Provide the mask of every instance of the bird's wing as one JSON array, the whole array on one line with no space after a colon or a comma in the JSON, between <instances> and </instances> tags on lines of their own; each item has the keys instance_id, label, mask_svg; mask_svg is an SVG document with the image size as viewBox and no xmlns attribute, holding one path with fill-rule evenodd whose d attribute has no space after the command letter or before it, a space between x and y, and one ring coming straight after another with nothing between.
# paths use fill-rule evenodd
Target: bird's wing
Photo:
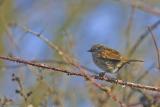
<instances>
[{"instance_id":1,"label":"bird's wing","mask_svg":"<svg viewBox=\"0 0 160 107\"><path fill-rule=\"evenodd\" d=\"M121 55L118 51L111 49L107 48L109 49L105 49L107 50L101 52L100 54L102 54L100 56L104 59L117 60L117 61L121 60Z\"/></svg>"}]
</instances>

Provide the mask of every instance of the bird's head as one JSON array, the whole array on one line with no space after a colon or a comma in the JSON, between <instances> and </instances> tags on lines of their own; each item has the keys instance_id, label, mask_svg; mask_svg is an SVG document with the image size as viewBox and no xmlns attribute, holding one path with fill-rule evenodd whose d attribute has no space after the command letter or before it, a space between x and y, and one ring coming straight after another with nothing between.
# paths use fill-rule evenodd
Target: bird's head
<instances>
[{"instance_id":1,"label":"bird's head","mask_svg":"<svg viewBox=\"0 0 160 107\"><path fill-rule=\"evenodd\" d=\"M96 44L92 46L90 50L87 51L93 53L94 53L102 51L106 49L104 45L100 44Z\"/></svg>"}]
</instances>

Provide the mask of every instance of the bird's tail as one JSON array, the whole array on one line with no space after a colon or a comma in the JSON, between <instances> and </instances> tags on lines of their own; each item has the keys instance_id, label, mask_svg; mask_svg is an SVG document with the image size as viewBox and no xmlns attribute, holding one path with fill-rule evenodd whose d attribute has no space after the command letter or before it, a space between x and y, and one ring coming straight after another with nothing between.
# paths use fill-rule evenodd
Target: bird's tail
<instances>
[{"instance_id":1,"label":"bird's tail","mask_svg":"<svg viewBox=\"0 0 160 107\"><path fill-rule=\"evenodd\" d=\"M131 59L127 61L128 63L133 62L145 62L142 60Z\"/></svg>"}]
</instances>

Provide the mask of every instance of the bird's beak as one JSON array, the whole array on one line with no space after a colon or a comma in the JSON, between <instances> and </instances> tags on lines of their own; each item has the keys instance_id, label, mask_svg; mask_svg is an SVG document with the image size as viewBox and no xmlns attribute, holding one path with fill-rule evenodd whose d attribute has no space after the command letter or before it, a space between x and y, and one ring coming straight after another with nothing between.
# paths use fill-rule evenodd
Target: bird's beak
<instances>
[{"instance_id":1,"label":"bird's beak","mask_svg":"<svg viewBox=\"0 0 160 107\"><path fill-rule=\"evenodd\" d=\"M94 51L90 49L89 51L88 49L88 52L92 52Z\"/></svg>"}]
</instances>

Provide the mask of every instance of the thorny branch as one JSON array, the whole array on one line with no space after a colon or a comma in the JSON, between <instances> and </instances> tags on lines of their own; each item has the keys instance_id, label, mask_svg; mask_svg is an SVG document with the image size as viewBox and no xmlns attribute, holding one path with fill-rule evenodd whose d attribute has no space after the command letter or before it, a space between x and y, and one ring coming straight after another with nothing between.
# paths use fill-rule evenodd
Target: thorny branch
<instances>
[{"instance_id":1,"label":"thorny branch","mask_svg":"<svg viewBox=\"0 0 160 107\"><path fill-rule=\"evenodd\" d=\"M42 68L47 69L52 71L65 73L69 75L80 76L86 78L88 78L85 74L77 72L73 72L63 69L51 66L45 65L46 64L35 63L28 61L18 58L12 57L13 58L1 56L0 57L1 60L6 60L15 62L19 63L26 64L33 66ZM160 87L149 86L147 85L139 84L130 82L126 82L122 80L109 79L109 78L97 76L96 75L92 75L89 77L91 77L98 80L106 81L111 83L118 84L124 86L128 86L126 87L141 89L155 91L160 92Z\"/></svg>"}]
</instances>

